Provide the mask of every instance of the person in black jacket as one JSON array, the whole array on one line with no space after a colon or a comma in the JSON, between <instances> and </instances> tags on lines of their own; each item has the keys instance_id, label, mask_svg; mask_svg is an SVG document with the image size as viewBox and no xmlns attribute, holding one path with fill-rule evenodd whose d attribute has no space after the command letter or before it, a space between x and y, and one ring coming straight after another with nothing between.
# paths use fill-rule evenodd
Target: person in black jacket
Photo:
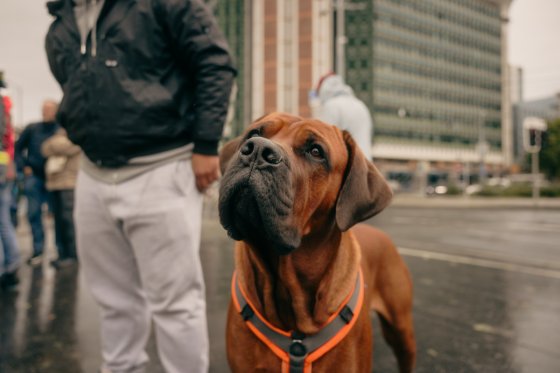
<instances>
[{"instance_id":1,"label":"person in black jacket","mask_svg":"<svg viewBox=\"0 0 560 373\"><path fill-rule=\"evenodd\" d=\"M147 359L144 351L152 319L155 325L160 359L167 372L205 372L208 368L208 341L205 310L204 285L199 255L202 202L202 192L219 177L218 145L222 132L235 71L225 40L211 14L201 0L59 0L48 3L49 10L55 18L46 36L46 49L50 67L64 94L57 117L72 142L81 147L84 153L76 187L75 218L79 258L93 295L102 308L103 369L113 372L142 372Z\"/></svg>"},{"instance_id":2,"label":"person in black jacket","mask_svg":"<svg viewBox=\"0 0 560 373\"><path fill-rule=\"evenodd\" d=\"M17 164L18 172L24 175L24 193L27 200L27 216L31 229L33 240L33 249L32 256L28 259L28 263L33 266L42 264L43 258L43 252L45 244L45 237L43 223L43 205L50 205L50 197L45 185L45 167L46 159L41 152L41 147L44 141L50 137L57 131L59 127L55 120L58 104L52 100L45 100L42 107L42 113L43 121L27 125L20 135L15 145L15 159Z\"/></svg>"}]
</instances>

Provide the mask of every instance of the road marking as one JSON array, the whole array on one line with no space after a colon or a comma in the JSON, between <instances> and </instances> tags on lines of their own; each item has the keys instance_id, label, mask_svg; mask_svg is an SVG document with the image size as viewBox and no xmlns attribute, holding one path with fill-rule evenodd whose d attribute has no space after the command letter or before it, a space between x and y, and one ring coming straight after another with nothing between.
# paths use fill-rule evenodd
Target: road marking
<instances>
[{"instance_id":1,"label":"road marking","mask_svg":"<svg viewBox=\"0 0 560 373\"><path fill-rule=\"evenodd\" d=\"M477 258L452 254L449 254L424 250L399 247L398 249L401 254L405 256L411 256L431 260L439 260L454 263L470 265L507 271L527 274L558 279L560 279L560 271L558 270L540 268L518 264L510 263L494 260Z\"/></svg>"},{"instance_id":2,"label":"road marking","mask_svg":"<svg viewBox=\"0 0 560 373\"><path fill-rule=\"evenodd\" d=\"M514 334L511 330L507 330L492 326L492 325L481 323L477 323L472 325L473 329L474 330L481 333L492 334L510 338L514 336Z\"/></svg>"}]
</instances>

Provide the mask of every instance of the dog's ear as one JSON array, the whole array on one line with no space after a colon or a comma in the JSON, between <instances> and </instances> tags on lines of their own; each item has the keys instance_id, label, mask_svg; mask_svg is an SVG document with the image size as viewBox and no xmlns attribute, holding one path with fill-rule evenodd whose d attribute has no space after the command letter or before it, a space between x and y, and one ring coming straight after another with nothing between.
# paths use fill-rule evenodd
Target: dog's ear
<instances>
[{"instance_id":1,"label":"dog's ear","mask_svg":"<svg viewBox=\"0 0 560 373\"><path fill-rule=\"evenodd\" d=\"M341 231L346 231L354 225L371 217L382 211L390 203L392 196L392 191L382 175L372 163L366 159L348 132L343 131L343 135L347 148L349 156L345 174L345 178L339 194L336 206L336 221L337 225Z\"/></svg>"},{"instance_id":2,"label":"dog's ear","mask_svg":"<svg viewBox=\"0 0 560 373\"><path fill-rule=\"evenodd\" d=\"M239 147L242 137L240 136L233 139L228 142L221 148L219 153L220 169L223 175L226 170L230 160L236 152Z\"/></svg>"}]
</instances>

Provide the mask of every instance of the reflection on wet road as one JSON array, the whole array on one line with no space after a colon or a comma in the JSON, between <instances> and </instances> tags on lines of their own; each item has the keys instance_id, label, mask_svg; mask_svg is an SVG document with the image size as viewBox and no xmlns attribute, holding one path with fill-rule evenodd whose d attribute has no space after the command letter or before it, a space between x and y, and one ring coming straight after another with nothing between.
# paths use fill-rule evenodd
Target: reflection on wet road
<instances>
[{"instance_id":1,"label":"reflection on wet road","mask_svg":"<svg viewBox=\"0 0 560 373\"><path fill-rule=\"evenodd\" d=\"M560 211L521 209L447 209L391 208L370 222L389 233L399 247L412 273L415 287L415 325L418 336L418 372L556 372L560 364L560 319L557 315L560 310L560 244ZM375 352L377 372L395 372L394 365L386 358L389 352L379 338Z\"/></svg>"},{"instance_id":2,"label":"reflection on wet road","mask_svg":"<svg viewBox=\"0 0 560 373\"><path fill-rule=\"evenodd\" d=\"M418 372L557 372L560 365L560 267L560 211L391 208L371 221L389 233L400 247L413 276L415 291L415 323L418 345ZM84 284L78 268L67 268L57 271L45 265L40 268L22 267L20 273L21 283L16 293L0 293L0 373L18 373L95 373L100 363L98 310ZM207 284L208 317L211 342L211 372L228 372L224 344L225 316L229 298L229 282L232 269L232 243L225 235L212 213L206 213L201 251ZM380 336L377 320L373 317L376 338L374 357L374 372L397 372L395 360ZM147 350L151 358L148 373L163 373L155 352L155 340L151 339ZM30 241L24 226L18 235L25 258L29 253Z\"/></svg>"}]
</instances>

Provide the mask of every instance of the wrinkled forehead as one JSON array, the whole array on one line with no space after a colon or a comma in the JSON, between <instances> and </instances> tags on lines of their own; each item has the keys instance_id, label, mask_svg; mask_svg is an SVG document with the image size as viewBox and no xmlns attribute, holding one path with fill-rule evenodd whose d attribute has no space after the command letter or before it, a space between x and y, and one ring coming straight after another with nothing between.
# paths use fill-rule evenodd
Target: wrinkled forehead
<instances>
[{"instance_id":1,"label":"wrinkled forehead","mask_svg":"<svg viewBox=\"0 0 560 373\"><path fill-rule=\"evenodd\" d=\"M328 153L332 161L340 160L344 165L347 161L348 154L342 131L335 126L327 124L318 120L287 116L268 116L257 121L250 126L249 131L254 130L258 130L260 135L277 142L295 147L308 143L316 143L322 146Z\"/></svg>"}]
</instances>

